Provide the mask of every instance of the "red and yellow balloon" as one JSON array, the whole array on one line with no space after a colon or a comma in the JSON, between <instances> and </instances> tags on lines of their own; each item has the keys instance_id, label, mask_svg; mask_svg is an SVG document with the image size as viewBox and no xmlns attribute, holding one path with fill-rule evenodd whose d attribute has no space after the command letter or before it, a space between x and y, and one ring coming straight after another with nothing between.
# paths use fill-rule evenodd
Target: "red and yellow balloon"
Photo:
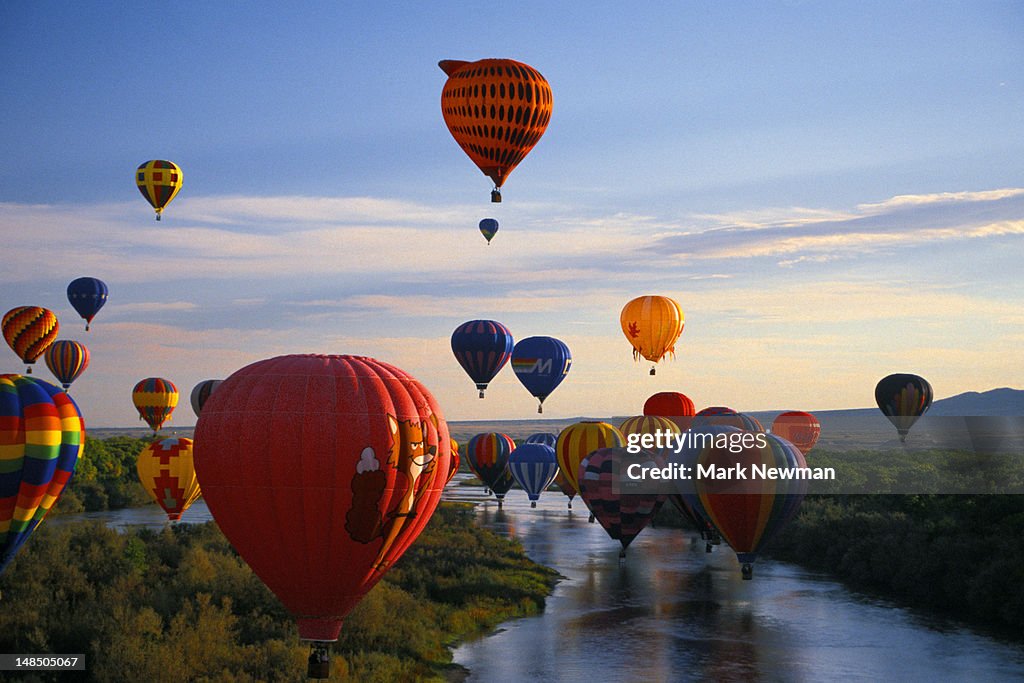
<instances>
[{"instance_id":1,"label":"red and yellow balloon","mask_svg":"<svg viewBox=\"0 0 1024 683\"><path fill-rule=\"evenodd\" d=\"M154 442L145 447L138 456L136 467L139 479L147 493L167 514L170 521L178 521L183 513L198 499L201 493L195 471L193 457L193 440L186 438L166 438Z\"/></svg>"},{"instance_id":2,"label":"red and yellow balloon","mask_svg":"<svg viewBox=\"0 0 1024 683\"><path fill-rule=\"evenodd\" d=\"M5 340L11 348L27 366L26 374L31 374L32 370L31 366L47 349L56 340L59 330L59 324L56 315L48 309L36 306L19 306L7 312L0 323Z\"/></svg>"}]
</instances>

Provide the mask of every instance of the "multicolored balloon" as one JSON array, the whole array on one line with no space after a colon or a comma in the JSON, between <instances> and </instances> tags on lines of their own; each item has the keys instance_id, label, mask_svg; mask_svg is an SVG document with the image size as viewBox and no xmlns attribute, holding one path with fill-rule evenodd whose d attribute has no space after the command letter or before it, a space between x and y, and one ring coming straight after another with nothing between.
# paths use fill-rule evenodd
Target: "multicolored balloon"
<instances>
[{"instance_id":1,"label":"multicolored balloon","mask_svg":"<svg viewBox=\"0 0 1024 683\"><path fill-rule=\"evenodd\" d=\"M85 330L89 331L91 322L100 309L105 305L108 297L108 287L103 281L92 277L81 277L72 281L67 288L67 298L72 306L86 322Z\"/></svg>"},{"instance_id":2,"label":"multicolored balloon","mask_svg":"<svg viewBox=\"0 0 1024 683\"><path fill-rule=\"evenodd\" d=\"M793 443L805 455L812 449L819 439L821 431L821 426L818 420L813 414L802 411L788 411L782 413L775 418L772 425L771 432Z\"/></svg>"},{"instance_id":3,"label":"multicolored balloon","mask_svg":"<svg viewBox=\"0 0 1024 683\"><path fill-rule=\"evenodd\" d=\"M165 438L150 443L139 454L136 465L137 473L142 486L150 496L167 514L170 521L178 521L182 515L201 494L193 459L193 440L186 438Z\"/></svg>"},{"instance_id":4,"label":"multicolored balloon","mask_svg":"<svg viewBox=\"0 0 1024 683\"><path fill-rule=\"evenodd\" d=\"M222 382L222 380L207 379L200 382L194 387L190 395L190 402L193 410L198 418L206 402L212 394Z\"/></svg>"},{"instance_id":5,"label":"multicolored balloon","mask_svg":"<svg viewBox=\"0 0 1024 683\"><path fill-rule=\"evenodd\" d=\"M511 364L517 378L530 393L539 400L537 413L543 413L543 402L557 387L569 372L572 361L571 354L565 343L553 337L537 336L526 338L515 344L511 358Z\"/></svg>"},{"instance_id":6,"label":"multicolored balloon","mask_svg":"<svg viewBox=\"0 0 1024 683\"><path fill-rule=\"evenodd\" d=\"M807 489L807 480L778 478L720 479L704 477L678 481L679 492L692 508L711 523L736 552L745 579L752 578L752 565L761 549L797 512ZM732 426L710 426L700 430L701 439L691 439L672 460L697 472L697 467L729 470L738 466L750 473L752 465L782 469L806 467L804 456L796 446L772 433L764 435L764 447L759 446L757 440L742 443L735 438L744 432ZM740 444L743 448L736 448L731 444Z\"/></svg>"},{"instance_id":7,"label":"multicolored balloon","mask_svg":"<svg viewBox=\"0 0 1024 683\"><path fill-rule=\"evenodd\" d=\"M0 492L0 575L4 571L16 554L60 497L75 468L85 442L84 422L74 399L54 385L39 379L15 374L0 375Z\"/></svg>"},{"instance_id":8,"label":"multicolored balloon","mask_svg":"<svg viewBox=\"0 0 1024 683\"><path fill-rule=\"evenodd\" d=\"M70 385L88 368L90 357L88 349L85 345L77 341L69 340L57 340L47 348L44 356L45 362L50 371L61 383L65 391L69 389Z\"/></svg>"},{"instance_id":9,"label":"multicolored balloon","mask_svg":"<svg viewBox=\"0 0 1024 683\"><path fill-rule=\"evenodd\" d=\"M653 295L637 297L627 303L621 311L620 320L622 331L633 347L634 361L642 357L656 364L668 354L674 355L676 343L684 328L684 315L678 302L668 297ZM650 371L651 375L657 374L653 365Z\"/></svg>"},{"instance_id":10,"label":"multicolored balloon","mask_svg":"<svg viewBox=\"0 0 1024 683\"><path fill-rule=\"evenodd\" d=\"M631 462L643 463L650 456L631 455L623 448L600 448L589 454L579 465L578 478L580 485L580 494L592 513L611 538L620 542L622 547L618 557L624 558L629 544L649 523L665 498L661 495L652 493L629 493L617 492L618 486L615 482L615 471L624 472Z\"/></svg>"},{"instance_id":11,"label":"multicolored balloon","mask_svg":"<svg viewBox=\"0 0 1024 683\"><path fill-rule=\"evenodd\" d=\"M463 323L455 329L451 337L451 348L457 360L476 385L481 400L489 383L510 359L514 346L513 338L507 327L501 323L491 320L474 320Z\"/></svg>"},{"instance_id":12,"label":"multicolored balloon","mask_svg":"<svg viewBox=\"0 0 1024 683\"><path fill-rule=\"evenodd\" d=\"M443 60L438 65L448 76L443 88L441 100L442 113L447 127L458 144L480 170L494 182L491 198L493 202L501 202L500 190L506 178L539 141L549 122L552 110L552 91L546 79L533 67L510 59L483 59L475 62Z\"/></svg>"},{"instance_id":13,"label":"multicolored balloon","mask_svg":"<svg viewBox=\"0 0 1024 683\"><path fill-rule=\"evenodd\" d=\"M932 386L923 378L914 374L891 374L880 380L875 389L875 397L878 407L897 429L901 442L904 442L909 431L918 418L926 412L930 406L933 398Z\"/></svg>"},{"instance_id":14,"label":"multicolored balloon","mask_svg":"<svg viewBox=\"0 0 1024 683\"><path fill-rule=\"evenodd\" d=\"M161 220L162 211L174 198L182 188L183 173L177 165L169 161L163 160L149 160L139 166L136 172L136 183L140 192L153 207L156 213L156 220Z\"/></svg>"},{"instance_id":15,"label":"multicolored balloon","mask_svg":"<svg viewBox=\"0 0 1024 683\"><path fill-rule=\"evenodd\" d=\"M151 377L139 381L133 389L132 398L134 404L142 419L151 427L155 434L171 416L178 402L178 391L175 385L167 379Z\"/></svg>"},{"instance_id":16,"label":"multicolored balloon","mask_svg":"<svg viewBox=\"0 0 1024 683\"><path fill-rule=\"evenodd\" d=\"M498 231L499 227L498 220L491 218L484 218L479 223L479 229L487 241L488 245Z\"/></svg>"},{"instance_id":17,"label":"multicolored balloon","mask_svg":"<svg viewBox=\"0 0 1024 683\"><path fill-rule=\"evenodd\" d=\"M429 521L439 501L450 466L450 433L436 400L424 386L403 370L371 358L345 355L289 355L258 361L227 377L204 406L195 431L195 465L204 498L217 523L235 549L296 619L300 638L318 644L338 639L343 619L409 547Z\"/></svg>"},{"instance_id":18,"label":"multicolored balloon","mask_svg":"<svg viewBox=\"0 0 1024 683\"><path fill-rule=\"evenodd\" d=\"M31 366L56 339L59 331L59 325L56 315L50 310L35 306L22 306L9 310L2 319L2 331L5 339L10 347L27 366L26 374L31 374L32 370Z\"/></svg>"},{"instance_id":19,"label":"multicolored balloon","mask_svg":"<svg viewBox=\"0 0 1024 683\"><path fill-rule=\"evenodd\" d=\"M509 435L495 432L476 434L467 445L466 454L468 465L485 486L493 492L501 508L506 493L510 490L514 480L507 466L511 455L516 448L514 441Z\"/></svg>"},{"instance_id":20,"label":"multicolored balloon","mask_svg":"<svg viewBox=\"0 0 1024 683\"><path fill-rule=\"evenodd\" d=\"M552 482L559 470L554 448L548 445L533 443L525 443L514 450L509 458L508 468L514 479L526 492L531 503L531 507L535 508L540 495Z\"/></svg>"}]
</instances>

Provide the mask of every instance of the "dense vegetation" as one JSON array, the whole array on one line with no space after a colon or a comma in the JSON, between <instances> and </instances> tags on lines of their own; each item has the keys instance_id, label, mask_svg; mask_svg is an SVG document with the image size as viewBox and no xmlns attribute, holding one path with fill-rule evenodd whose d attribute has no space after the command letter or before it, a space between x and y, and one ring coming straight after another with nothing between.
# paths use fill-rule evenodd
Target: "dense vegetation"
<instances>
[{"instance_id":1,"label":"dense vegetation","mask_svg":"<svg viewBox=\"0 0 1024 683\"><path fill-rule=\"evenodd\" d=\"M150 443L151 439L119 436L100 440L87 437L83 451L70 482L50 514L57 515L88 511L98 511L135 506L151 502L138 480L136 465L139 453Z\"/></svg>"},{"instance_id":2,"label":"dense vegetation","mask_svg":"<svg viewBox=\"0 0 1024 683\"><path fill-rule=\"evenodd\" d=\"M133 681L288 681L304 679L308 650L299 641L291 618L229 545L214 523L118 533L98 523L43 524L0 580L0 652L86 654L88 673L74 680ZM471 509L444 504L416 543L347 618L340 640L332 647L332 679L368 681L443 679L450 664L449 644L511 618L539 611L556 578L553 572L530 562L516 543L474 526ZM58 674L39 672L31 681L59 680Z\"/></svg>"},{"instance_id":3,"label":"dense vegetation","mask_svg":"<svg viewBox=\"0 0 1024 683\"><path fill-rule=\"evenodd\" d=\"M1024 628L1024 495L960 495L929 493L912 495L812 495L805 498L798 515L768 546L763 554L829 573L855 588L878 594L901 604L953 615L978 625L1007 629L1020 638ZM867 482L873 491L906 490L912 486L927 491L941 491L956 486L966 490L980 490L994 482L1004 490L1021 485L1021 463L1008 458L987 460L987 467L979 467L976 456L957 451L927 451L889 460L880 452L834 452L814 450L808 458L808 465L837 468L837 483L846 487L853 481ZM687 524L671 505L665 505L656 520L657 525L683 526Z\"/></svg>"}]
</instances>

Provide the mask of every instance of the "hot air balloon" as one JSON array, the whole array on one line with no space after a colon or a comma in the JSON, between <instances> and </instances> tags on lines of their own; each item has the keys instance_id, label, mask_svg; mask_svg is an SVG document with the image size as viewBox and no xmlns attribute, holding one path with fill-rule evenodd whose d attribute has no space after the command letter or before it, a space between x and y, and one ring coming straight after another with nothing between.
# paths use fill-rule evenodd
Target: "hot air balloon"
<instances>
[{"instance_id":1,"label":"hot air balloon","mask_svg":"<svg viewBox=\"0 0 1024 683\"><path fill-rule=\"evenodd\" d=\"M512 438L506 434L493 432L477 434L467 444L466 456L470 467L481 481L496 497L501 508L505 494L510 490L514 480L507 467L509 458L516 447Z\"/></svg>"},{"instance_id":2,"label":"hot air balloon","mask_svg":"<svg viewBox=\"0 0 1024 683\"><path fill-rule=\"evenodd\" d=\"M919 417L927 411L931 404L933 397L932 387L924 378L913 374L891 374L879 381L875 389L875 397L878 407L897 429L901 442L905 442L909 430Z\"/></svg>"},{"instance_id":3,"label":"hot air balloon","mask_svg":"<svg viewBox=\"0 0 1024 683\"><path fill-rule=\"evenodd\" d=\"M15 374L0 375L0 463L0 575L61 495L75 468L85 440L84 422L73 399L54 385L39 379Z\"/></svg>"},{"instance_id":4,"label":"hot air balloon","mask_svg":"<svg viewBox=\"0 0 1024 683\"><path fill-rule=\"evenodd\" d=\"M568 347L561 341L552 337L535 336L524 339L517 343L512 352L511 365L518 379L531 394L539 400L537 413L542 413L543 402L562 381L569 371L572 360Z\"/></svg>"},{"instance_id":5,"label":"hot air balloon","mask_svg":"<svg viewBox=\"0 0 1024 683\"><path fill-rule=\"evenodd\" d=\"M556 454L561 475L565 477L575 492L580 490L577 476L580 462L588 455L599 448L612 447L624 447L627 443L619 430L609 423L598 421L581 421L562 430L559 435L556 447ZM589 520L593 522L593 514Z\"/></svg>"},{"instance_id":6,"label":"hot air balloon","mask_svg":"<svg viewBox=\"0 0 1024 683\"><path fill-rule=\"evenodd\" d=\"M531 503L531 507L535 508L540 495L553 481L559 469L554 449L548 445L533 443L526 443L515 449L509 457L508 468L513 477L526 492Z\"/></svg>"},{"instance_id":7,"label":"hot air balloon","mask_svg":"<svg viewBox=\"0 0 1024 683\"><path fill-rule=\"evenodd\" d=\"M65 391L69 388L71 384L86 370L89 364L90 355L87 347L79 342L71 340L57 340L47 348L44 356L45 362L50 371L61 383Z\"/></svg>"},{"instance_id":8,"label":"hot air balloon","mask_svg":"<svg viewBox=\"0 0 1024 683\"><path fill-rule=\"evenodd\" d=\"M465 371L476 384L480 398L484 398L484 392L489 383L508 361L512 354L514 343L512 336L507 327L497 321L489 320L474 320L463 323L454 330L451 339L451 347L456 358Z\"/></svg>"},{"instance_id":9,"label":"hot air balloon","mask_svg":"<svg viewBox=\"0 0 1024 683\"><path fill-rule=\"evenodd\" d=\"M445 483L446 486L452 480L459 469L460 465L459 444L454 438L450 438L450 452L449 471Z\"/></svg>"},{"instance_id":10,"label":"hot air balloon","mask_svg":"<svg viewBox=\"0 0 1024 683\"><path fill-rule=\"evenodd\" d=\"M108 289L106 284L101 280L91 277L81 277L72 281L67 288L67 298L72 306L86 322L85 330L89 331L91 321L106 302L108 297Z\"/></svg>"},{"instance_id":11,"label":"hot air balloon","mask_svg":"<svg viewBox=\"0 0 1024 683\"><path fill-rule=\"evenodd\" d=\"M436 400L424 386L403 370L371 358L343 355L289 355L255 362L228 376L204 406L195 431L195 465L204 498L216 522L236 550L296 619L300 638L312 642L316 658L327 658L326 642L337 640L345 616L409 547L429 521L439 501L450 466L450 433Z\"/></svg>"},{"instance_id":12,"label":"hot air balloon","mask_svg":"<svg viewBox=\"0 0 1024 683\"><path fill-rule=\"evenodd\" d=\"M150 443L139 454L136 465L139 480L150 497L166 512L170 521L178 521L182 515L200 495L200 487L196 476L193 458L193 440L186 438L165 438Z\"/></svg>"},{"instance_id":13,"label":"hot air balloon","mask_svg":"<svg viewBox=\"0 0 1024 683\"><path fill-rule=\"evenodd\" d=\"M524 442L526 444L538 444L547 445L553 448L556 448L558 437L556 434L547 432L539 432L529 435Z\"/></svg>"},{"instance_id":14,"label":"hot air balloon","mask_svg":"<svg viewBox=\"0 0 1024 683\"><path fill-rule=\"evenodd\" d=\"M47 309L35 306L22 306L9 310L2 319L2 331L5 339L10 347L27 366L26 374L31 374L32 370L31 366L55 340L59 331L59 323L53 312Z\"/></svg>"},{"instance_id":15,"label":"hot air balloon","mask_svg":"<svg viewBox=\"0 0 1024 683\"><path fill-rule=\"evenodd\" d=\"M628 454L624 448L601 448L594 451L581 461L578 472L581 496L597 520L612 539L620 541L622 548L618 557L624 558L629 544L651 520L664 499L663 495L652 493L627 493L619 491L614 481L616 472L625 472L630 462L644 463L644 459L650 457L639 454L635 456Z\"/></svg>"},{"instance_id":16,"label":"hot air balloon","mask_svg":"<svg viewBox=\"0 0 1024 683\"><path fill-rule=\"evenodd\" d=\"M759 551L796 513L807 489L807 481L802 479L770 478L724 479L695 477L689 480L679 479L677 485L684 499L702 516L709 520L736 553L745 579L752 579L752 565ZM753 464L781 470L806 467L806 461L796 446L772 433L763 435L763 447L755 440L742 443L735 438L744 432L732 426L710 426L700 430L701 437L688 440L681 451L673 457L673 462L689 467L696 473L698 465L707 470L712 464L718 469L742 468L749 473Z\"/></svg>"},{"instance_id":17,"label":"hot air balloon","mask_svg":"<svg viewBox=\"0 0 1024 683\"><path fill-rule=\"evenodd\" d=\"M181 169L172 162L164 160L151 160L139 165L136 174L136 183L141 193L153 207L156 213L156 220L161 220L162 212L166 205L170 203L181 189L183 177Z\"/></svg>"},{"instance_id":18,"label":"hot air balloon","mask_svg":"<svg viewBox=\"0 0 1024 683\"><path fill-rule=\"evenodd\" d=\"M552 95L550 85L537 70L523 63L507 59L483 59L475 62L443 60L438 65L449 76L442 90L441 107L445 122L453 137L467 155L495 184L491 194L492 202L501 202L500 189L508 176L537 143L547 127L552 112Z\"/></svg>"},{"instance_id":19,"label":"hot air balloon","mask_svg":"<svg viewBox=\"0 0 1024 683\"><path fill-rule=\"evenodd\" d=\"M487 241L488 245L498 231L499 227L498 220L491 218L484 218L479 223L479 229Z\"/></svg>"},{"instance_id":20,"label":"hot air balloon","mask_svg":"<svg viewBox=\"0 0 1024 683\"><path fill-rule=\"evenodd\" d=\"M207 379L200 382L194 387L190 395L190 402L193 410L197 417L200 415L203 406L212 394L217 388L221 384L222 380Z\"/></svg>"},{"instance_id":21,"label":"hot air balloon","mask_svg":"<svg viewBox=\"0 0 1024 683\"><path fill-rule=\"evenodd\" d=\"M643 414L664 417L672 421L683 431L687 430L691 425L692 419L695 414L695 407L692 400L683 393L670 391L656 393L649 397L644 405Z\"/></svg>"},{"instance_id":22,"label":"hot air balloon","mask_svg":"<svg viewBox=\"0 0 1024 683\"><path fill-rule=\"evenodd\" d=\"M659 431L665 434L680 434L681 430L675 423L666 418L658 416L649 416L643 415L628 418L620 424L619 430L628 441L628 437L632 434L642 435L647 434L653 435Z\"/></svg>"},{"instance_id":23,"label":"hot air balloon","mask_svg":"<svg viewBox=\"0 0 1024 683\"><path fill-rule=\"evenodd\" d=\"M701 410L692 418L691 426L695 431L712 425L723 426L732 426L742 430L757 433L765 431L760 421L750 415L737 412L731 408L719 406L712 406Z\"/></svg>"},{"instance_id":24,"label":"hot air balloon","mask_svg":"<svg viewBox=\"0 0 1024 683\"><path fill-rule=\"evenodd\" d=\"M659 296L641 296L627 303L620 314L620 322L622 330L633 347L634 360L639 360L640 356L656 364L667 354L674 354L674 347L684 328L684 315L678 303L669 297ZM651 366L650 375L655 375L655 367Z\"/></svg>"},{"instance_id":25,"label":"hot air balloon","mask_svg":"<svg viewBox=\"0 0 1024 683\"><path fill-rule=\"evenodd\" d=\"M821 430L821 426L818 420L813 414L802 411L786 411L777 416L773 422L771 432L793 443L805 456L818 441Z\"/></svg>"},{"instance_id":26,"label":"hot air balloon","mask_svg":"<svg viewBox=\"0 0 1024 683\"><path fill-rule=\"evenodd\" d=\"M134 404L140 415L140 419L145 420L153 430L155 434L171 416L178 402L178 391L175 385L167 379L151 377L139 381L133 389L132 398Z\"/></svg>"}]
</instances>

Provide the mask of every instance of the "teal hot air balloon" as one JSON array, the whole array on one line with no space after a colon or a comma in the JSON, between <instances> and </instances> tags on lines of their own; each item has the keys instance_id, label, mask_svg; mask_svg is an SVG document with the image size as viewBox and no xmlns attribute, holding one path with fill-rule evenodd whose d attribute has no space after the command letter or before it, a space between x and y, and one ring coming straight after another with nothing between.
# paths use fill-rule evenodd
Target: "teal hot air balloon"
<instances>
[{"instance_id":1,"label":"teal hot air balloon","mask_svg":"<svg viewBox=\"0 0 1024 683\"><path fill-rule=\"evenodd\" d=\"M905 442L906 436L917 419L927 411L931 404L933 397L932 387L924 378L913 374L891 374L879 381L875 389L875 397L878 407L897 429L901 442Z\"/></svg>"},{"instance_id":2,"label":"teal hot air balloon","mask_svg":"<svg viewBox=\"0 0 1024 683\"><path fill-rule=\"evenodd\" d=\"M486 239L489 245L499 228L498 220L492 218L484 218L479 223L479 227L480 231Z\"/></svg>"}]
</instances>

